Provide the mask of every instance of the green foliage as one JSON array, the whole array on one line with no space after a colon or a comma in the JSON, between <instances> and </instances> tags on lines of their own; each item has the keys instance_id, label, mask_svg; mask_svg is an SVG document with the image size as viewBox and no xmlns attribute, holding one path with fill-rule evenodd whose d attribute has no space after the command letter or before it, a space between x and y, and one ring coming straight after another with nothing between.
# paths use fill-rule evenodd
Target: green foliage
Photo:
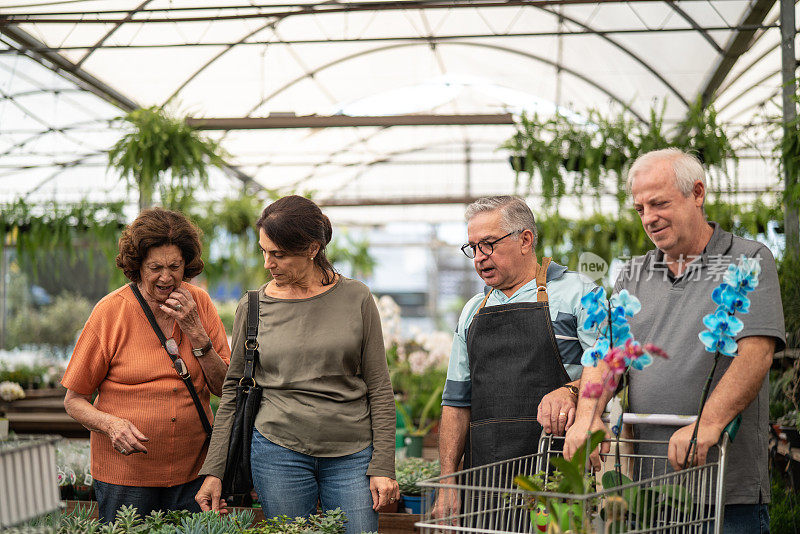
<instances>
[{"instance_id":1,"label":"green foliage","mask_svg":"<svg viewBox=\"0 0 800 534\"><path fill-rule=\"evenodd\" d=\"M349 266L353 278L358 279L362 279L370 275L373 271L377 261L369 254L369 242L365 240L356 240L344 233L340 238L334 238L327 248L327 257L331 263L346 264Z\"/></svg>"},{"instance_id":2,"label":"green foliage","mask_svg":"<svg viewBox=\"0 0 800 534\"><path fill-rule=\"evenodd\" d=\"M546 207L566 195L590 195L598 198L610 188L621 206L626 198L624 176L628 166L642 153L661 148L675 147L696 152L706 165L724 170L728 161L736 159L736 155L724 130L717 120L715 111L710 107L703 107L699 100L690 109L686 119L669 132L664 130L664 109L651 108L649 124L634 121L622 110L617 115L605 116L596 110L589 110L583 123L574 117L558 113L547 119L535 115L531 118L523 114L517 126L517 132L499 147L511 152L511 163L519 178L520 172L527 176L527 190L532 189L537 177ZM568 187L567 175L571 178L572 186Z\"/></svg>"},{"instance_id":3,"label":"green foliage","mask_svg":"<svg viewBox=\"0 0 800 534\"><path fill-rule=\"evenodd\" d=\"M255 527L243 530L244 534L342 534L345 530L346 514L339 508L305 518L290 518L284 515L269 519L259 523Z\"/></svg>"},{"instance_id":4,"label":"green foliage","mask_svg":"<svg viewBox=\"0 0 800 534\"><path fill-rule=\"evenodd\" d=\"M429 418L435 407L440 400L444 385L444 382L442 382L432 390L426 400L423 396L419 398L426 403L418 413L418 417L414 418L400 401L395 400L396 408L402 419L406 433L411 436L425 436L437 422L438 417L429 422Z\"/></svg>"},{"instance_id":5,"label":"green foliage","mask_svg":"<svg viewBox=\"0 0 800 534\"><path fill-rule=\"evenodd\" d=\"M798 506L798 495L779 473L773 472L771 478L771 501L769 505L769 509L770 523L769 527L772 534L794 534L800 531L800 506Z\"/></svg>"},{"instance_id":6,"label":"green foliage","mask_svg":"<svg viewBox=\"0 0 800 534\"><path fill-rule=\"evenodd\" d=\"M71 513L62 515L55 514L33 521L27 526L3 531L9 534L32 534L42 532L57 534L82 534L86 533L109 534L284 534L340 534L344 532L345 514L339 509L306 518L289 518L285 516L269 519L253 526L255 516L252 510L242 510L223 515L212 512L193 513L186 511L153 512L143 518L134 507L124 506L118 511L114 521L108 524L101 524L98 519L92 518L93 508L77 506Z\"/></svg>"},{"instance_id":7,"label":"green foliage","mask_svg":"<svg viewBox=\"0 0 800 534\"><path fill-rule=\"evenodd\" d=\"M398 461L395 468L396 478L401 494L408 495L421 495L424 489L417 484L419 482L433 478L440 475L440 465L438 460L432 461L414 457L408 457Z\"/></svg>"},{"instance_id":8,"label":"green foliage","mask_svg":"<svg viewBox=\"0 0 800 534\"><path fill-rule=\"evenodd\" d=\"M208 169L210 165L221 167L225 164L221 157L222 151L218 142L203 138L181 118L169 116L163 109L155 106L132 111L120 118L133 127L108 151L109 165L118 170L122 178L126 180L129 190L136 188L140 194L140 209L149 207L156 188L160 191L162 203L173 209L185 209L190 205L195 191L208 183ZM169 181L164 177L169 170Z\"/></svg>"},{"instance_id":9,"label":"green foliage","mask_svg":"<svg viewBox=\"0 0 800 534\"><path fill-rule=\"evenodd\" d=\"M33 389L43 387L56 387L62 376L62 370L57 368L41 364L35 364L31 365L23 364L16 364L12 366L10 364L0 361L0 382L6 381L17 382L22 388Z\"/></svg>"},{"instance_id":10,"label":"green foliage","mask_svg":"<svg viewBox=\"0 0 800 534\"><path fill-rule=\"evenodd\" d=\"M13 203L4 205L0 211L0 244L4 243L15 247L18 260L25 259L35 268L41 259L43 253L55 251L66 251L70 256L74 255L76 248L87 242L99 249L111 263L117 253L117 241L121 230L126 223L122 202L94 204L83 202L75 204L61 204L53 202L33 206L20 199Z\"/></svg>"},{"instance_id":11,"label":"green foliage","mask_svg":"<svg viewBox=\"0 0 800 534\"><path fill-rule=\"evenodd\" d=\"M441 407L440 403L443 386L446 380L447 369L438 367L430 368L421 373L413 372L408 359L401 359L398 355L398 347L395 343L387 351L387 359L393 390L396 395L396 406L406 428L411 435L426 435L441 415Z\"/></svg>"},{"instance_id":12,"label":"green foliage","mask_svg":"<svg viewBox=\"0 0 800 534\"><path fill-rule=\"evenodd\" d=\"M777 421L787 413L798 410L796 399L798 383L797 376L797 366L792 366L791 368L780 371L776 370L771 370L769 380L769 417L770 421Z\"/></svg>"},{"instance_id":13,"label":"green foliage","mask_svg":"<svg viewBox=\"0 0 800 534\"><path fill-rule=\"evenodd\" d=\"M57 356L66 356L91 313L92 305L87 299L67 293L62 293L56 297L51 304L39 308L28 306L18 311L9 321L7 346L12 348L19 346L48 346Z\"/></svg>"},{"instance_id":14,"label":"green foliage","mask_svg":"<svg viewBox=\"0 0 800 534\"><path fill-rule=\"evenodd\" d=\"M617 258L624 259L643 254L654 247L644 231L638 215L631 208L620 211L619 216L612 216L596 213L579 220L565 218L557 213L545 213L536 217L540 236L540 250L536 254L550 256L556 261L573 269L577 269L580 254L587 251L596 254L607 261ZM708 219L719 223L721 227L737 235L753 239L765 233L770 221L781 221L782 215L778 208L769 206L759 200L748 206L716 202L707 202L705 208ZM793 287L799 292L800 283Z\"/></svg>"},{"instance_id":15,"label":"green foliage","mask_svg":"<svg viewBox=\"0 0 800 534\"><path fill-rule=\"evenodd\" d=\"M587 453L595 449L605 437L604 431L595 431L569 461L559 456L550 458L550 464L557 469L549 473L541 472L531 476L519 475L513 480L519 488L532 494L528 507L531 511L531 522L536 526L542 526L542 513L546 515L546 522L558 527L561 531L592 532L590 521L595 509L600 505L600 515L607 524L607 532L625 532L630 524L640 528L652 527L656 517L667 517L666 508L674 507L681 511L689 511L692 506L692 497L686 489L679 485L661 485L649 487L640 487L624 474L613 471L606 471L602 477L603 493L596 493L595 479L588 469ZM615 488L620 488L618 496L607 491ZM573 495L581 499L565 499L562 495Z\"/></svg>"}]
</instances>

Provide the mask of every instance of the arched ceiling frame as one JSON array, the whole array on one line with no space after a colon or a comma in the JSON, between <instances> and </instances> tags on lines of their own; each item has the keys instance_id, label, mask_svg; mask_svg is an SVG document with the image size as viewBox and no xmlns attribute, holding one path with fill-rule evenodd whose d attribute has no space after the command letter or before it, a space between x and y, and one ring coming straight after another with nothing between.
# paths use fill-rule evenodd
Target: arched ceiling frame
<instances>
[{"instance_id":1,"label":"arched ceiling frame","mask_svg":"<svg viewBox=\"0 0 800 534\"><path fill-rule=\"evenodd\" d=\"M699 94L701 101L704 106L714 101L721 86L741 55L745 53L750 46L761 37L764 33L756 35L757 29L738 29L730 38L724 48L713 71L705 83ZM751 5L750 9L742 18L740 27L755 26L760 26L777 0L758 0Z\"/></svg>"},{"instance_id":2,"label":"arched ceiling frame","mask_svg":"<svg viewBox=\"0 0 800 534\"><path fill-rule=\"evenodd\" d=\"M648 123L646 119L630 107L628 103L608 89L595 82L583 74L556 62L533 54L508 47L486 43L462 41L448 41L439 45L449 45L470 46L487 48L522 56L557 68L572 75L598 90L625 108L638 120L644 124ZM339 58L314 69L307 73L291 80L262 99L248 111L247 116L251 115L259 108L281 93L307 78L312 78L320 72L337 65L363 56L392 49L415 46L429 46L423 43L397 43L364 50Z\"/></svg>"},{"instance_id":3,"label":"arched ceiling frame","mask_svg":"<svg viewBox=\"0 0 800 534\"><path fill-rule=\"evenodd\" d=\"M598 29L538 4L522 3L523 6L530 5L551 15L569 22L581 28L585 31L601 38L631 58L657 79L682 103L688 108L689 102L658 70L629 48ZM325 14L311 11L282 15L279 19L271 21L228 47L212 58L191 75L170 95L165 104L170 102L184 88L201 73L222 56L247 39L270 26L274 28L281 21L291 16L298 16L306 14ZM436 36L428 36L426 42L435 45L454 42L450 39L439 41ZM251 115L255 110L277 93L273 93L248 112L247 116ZM689 16L687 20L696 30L700 27ZM454 6L447 6L450 8L467 7L474 7L469 4ZM493 4L485 7L507 7L507 5ZM560 68L573 73L577 72L562 65ZM387 7L376 6L375 11L385 10ZM600 89L600 86L593 82L587 82L593 85ZM676 8L671 0L666 2ZM412 44L414 43L398 43L398 45ZM626 109L630 109L627 104L623 103ZM588 81L587 77L582 77L583 81ZM306 78L314 76L304 76L301 80ZM683 16L688 17L682 10ZM705 30L698 29L706 34ZM315 74L318 71L311 71Z\"/></svg>"},{"instance_id":4,"label":"arched ceiling frame","mask_svg":"<svg viewBox=\"0 0 800 534\"><path fill-rule=\"evenodd\" d=\"M89 49L81 59L77 61L76 66L80 68L83 64L92 54L96 50L122 26L124 23L132 21L134 16L145 8L153 0L144 0L139 6L128 12L126 17L115 24L111 30L110 30Z\"/></svg>"},{"instance_id":5,"label":"arched ceiling frame","mask_svg":"<svg viewBox=\"0 0 800 534\"><path fill-rule=\"evenodd\" d=\"M165 106L171 102L180 92L184 88L192 81L210 66L228 52L234 49L234 47L242 43L251 37L267 28L271 27L274 29L275 26L281 19L271 21L264 25L249 33L238 41L229 45L215 56L211 58L186 79L180 86L173 91L163 104Z\"/></svg>"},{"instance_id":6,"label":"arched ceiling frame","mask_svg":"<svg viewBox=\"0 0 800 534\"><path fill-rule=\"evenodd\" d=\"M603 39L627 55L636 62L640 64L666 87L681 102L688 108L689 103L685 97L670 83L666 79L661 73L637 54L622 44L594 28L572 18L545 7L536 6L541 10L570 22L594 34Z\"/></svg>"},{"instance_id":7,"label":"arched ceiling frame","mask_svg":"<svg viewBox=\"0 0 800 534\"><path fill-rule=\"evenodd\" d=\"M720 54L724 54L724 50L710 35L707 31L692 18L689 14L684 11L672 0L665 0L665 3L687 22L696 31L708 42L710 46L716 50Z\"/></svg>"}]
</instances>

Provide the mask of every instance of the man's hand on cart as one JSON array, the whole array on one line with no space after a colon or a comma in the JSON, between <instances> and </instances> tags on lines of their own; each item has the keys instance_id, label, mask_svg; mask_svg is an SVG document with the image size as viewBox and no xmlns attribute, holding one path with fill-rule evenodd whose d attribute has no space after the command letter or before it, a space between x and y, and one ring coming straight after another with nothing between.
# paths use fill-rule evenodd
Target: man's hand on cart
<instances>
[{"instance_id":1,"label":"man's hand on cart","mask_svg":"<svg viewBox=\"0 0 800 534\"><path fill-rule=\"evenodd\" d=\"M609 430L598 415L593 420L588 416L579 416L571 427L567 431L563 451L563 455L567 460L571 460L578 448L582 446L586 440L588 433L598 430L604 431L607 438L610 438ZM590 457L590 461L594 470L599 470L601 466L600 450L604 453L608 453L610 449L609 443L605 440L598 448L591 452Z\"/></svg>"},{"instance_id":2,"label":"man's hand on cart","mask_svg":"<svg viewBox=\"0 0 800 534\"><path fill-rule=\"evenodd\" d=\"M688 465L683 465L686 459L695 425L696 424L692 423L677 430L670 438L668 450L668 458L673 469L676 471L692 466ZM720 438L723 429L709 423L703 420L699 426L694 457L693 465L704 465L709 448L717 444Z\"/></svg>"},{"instance_id":3,"label":"man's hand on cart","mask_svg":"<svg viewBox=\"0 0 800 534\"><path fill-rule=\"evenodd\" d=\"M432 513L433 518L436 523L448 525L457 525L457 517L459 513L460 501L458 490L453 488L442 488L437 491L437 496ZM446 478L439 481L443 484L450 484L455 483L455 480L449 482Z\"/></svg>"},{"instance_id":4,"label":"man's hand on cart","mask_svg":"<svg viewBox=\"0 0 800 534\"><path fill-rule=\"evenodd\" d=\"M564 386L556 389L544 396L538 407L537 416L537 420L546 433L558 436L563 436L567 430L571 427L575 418L577 396Z\"/></svg>"}]
</instances>

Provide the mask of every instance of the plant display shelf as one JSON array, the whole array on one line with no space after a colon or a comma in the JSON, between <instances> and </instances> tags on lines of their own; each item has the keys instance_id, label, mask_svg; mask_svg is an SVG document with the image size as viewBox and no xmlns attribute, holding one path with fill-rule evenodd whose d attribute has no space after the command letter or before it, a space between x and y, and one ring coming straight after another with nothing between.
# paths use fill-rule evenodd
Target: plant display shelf
<instances>
[{"instance_id":1,"label":"plant display shelf","mask_svg":"<svg viewBox=\"0 0 800 534\"><path fill-rule=\"evenodd\" d=\"M415 527L415 523L421 520L421 516L416 514L398 513L381 513L379 517L379 527L378 532L385 534L419 534L419 528ZM77 505L86 508L95 504L92 517L97 517L97 512L96 503L91 501L82 501L68 500L64 502L64 513L70 513ZM264 521L263 512L259 507L250 509L255 513L255 522ZM231 508L234 510L242 510L245 508Z\"/></svg>"}]
</instances>

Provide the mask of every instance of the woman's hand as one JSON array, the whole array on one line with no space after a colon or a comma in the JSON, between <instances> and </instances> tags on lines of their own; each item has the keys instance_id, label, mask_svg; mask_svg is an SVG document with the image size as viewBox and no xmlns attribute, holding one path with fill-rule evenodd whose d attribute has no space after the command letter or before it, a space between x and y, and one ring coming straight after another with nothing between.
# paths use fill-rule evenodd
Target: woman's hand
<instances>
[{"instance_id":1,"label":"woman's hand","mask_svg":"<svg viewBox=\"0 0 800 534\"><path fill-rule=\"evenodd\" d=\"M125 419L108 414L108 419L106 423L104 431L110 439L115 450L124 455L140 452L146 454L147 450L143 443L148 441L148 438L137 429L133 423Z\"/></svg>"},{"instance_id":2,"label":"woman's hand","mask_svg":"<svg viewBox=\"0 0 800 534\"><path fill-rule=\"evenodd\" d=\"M200 319L196 303L191 294L185 287L181 286L172 292L164 304L159 305L162 311L175 319L181 330L187 337L193 349L203 348L211 341ZM228 367L226 363L220 358L212 344L210 350L196 359L200 364L210 392L218 396L222 396L222 387Z\"/></svg>"},{"instance_id":3,"label":"woman's hand","mask_svg":"<svg viewBox=\"0 0 800 534\"><path fill-rule=\"evenodd\" d=\"M214 476L206 475L205 479L200 489L196 495L195 500L200 506L202 511L207 511L212 510L219 513L224 514L228 513L226 500L221 499L222 483L220 479Z\"/></svg>"},{"instance_id":4,"label":"woman's hand","mask_svg":"<svg viewBox=\"0 0 800 534\"><path fill-rule=\"evenodd\" d=\"M168 315L174 318L180 327L181 331L185 333L194 348L198 348L202 347L207 343L209 338L200 319L196 303L191 294L185 287L179 286L169 296L164 304L158 306Z\"/></svg>"},{"instance_id":5,"label":"woman's hand","mask_svg":"<svg viewBox=\"0 0 800 534\"><path fill-rule=\"evenodd\" d=\"M108 436L114 448L121 454L127 455L132 453L141 452L146 454L147 450L143 443L149 440L129 421L99 410L91 404L91 395L83 395L68 388L64 401L65 410L70 416L91 431L103 433Z\"/></svg>"},{"instance_id":6,"label":"woman's hand","mask_svg":"<svg viewBox=\"0 0 800 534\"><path fill-rule=\"evenodd\" d=\"M400 498L399 486L396 480L388 477L378 476L370 476L370 489L372 494L373 504L373 510L377 511L383 508L388 504L396 502Z\"/></svg>"}]
</instances>

